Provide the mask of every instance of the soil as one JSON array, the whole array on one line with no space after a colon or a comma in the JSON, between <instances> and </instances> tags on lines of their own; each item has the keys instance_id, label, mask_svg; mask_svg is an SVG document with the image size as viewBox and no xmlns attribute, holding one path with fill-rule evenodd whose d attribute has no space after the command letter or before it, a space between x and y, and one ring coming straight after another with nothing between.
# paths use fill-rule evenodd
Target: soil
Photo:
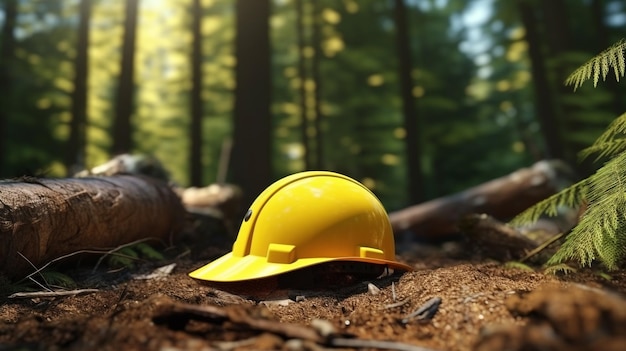
<instances>
[{"instance_id":1,"label":"soil","mask_svg":"<svg viewBox=\"0 0 626 351\"><path fill-rule=\"evenodd\" d=\"M377 279L347 279L332 286L309 284L306 290L290 289L288 282L272 280L258 281L236 286L208 286L187 276L189 272L228 250L226 244L216 247L213 243L210 249L158 262L146 262L135 267L114 271L100 270L84 275L78 271L72 276L80 288L98 289L66 296L2 297L0 301L0 350L249 350L272 349L295 350L352 349L440 350L626 350L626 271L603 273L587 269L563 275L548 274L519 266L513 267L479 256L466 256L451 252L448 244L405 249L397 259L414 267L413 272L399 272ZM158 268L172 263L176 266L168 275L144 276Z\"/></svg>"}]
</instances>

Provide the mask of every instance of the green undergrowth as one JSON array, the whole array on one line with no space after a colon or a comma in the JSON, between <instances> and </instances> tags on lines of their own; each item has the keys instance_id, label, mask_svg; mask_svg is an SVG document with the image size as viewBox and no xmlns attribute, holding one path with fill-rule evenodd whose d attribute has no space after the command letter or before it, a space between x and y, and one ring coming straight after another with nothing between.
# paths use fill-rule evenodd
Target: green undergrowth
<instances>
[{"instance_id":1,"label":"green undergrowth","mask_svg":"<svg viewBox=\"0 0 626 351\"><path fill-rule=\"evenodd\" d=\"M589 266L593 263L599 261L610 270L618 269L623 263L626 252L626 112L614 120L600 137L589 147L580 152L581 161L595 154L595 162L605 161L594 174L542 201L522 213L511 221L511 225L519 225L537 221L543 215L556 216L562 206L582 209L578 223L567 236L566 241L547 262L549 269L567 271L573 268L563 264L572 260L583 266ZM592 78L595 87L600 79L604 80L612 69L617 82L626 74L626 61L624 53L626 49L626 40L621 40L586 63L572 73L565 83L572 86L576 89Z\"/></svg>"}]
</instances>

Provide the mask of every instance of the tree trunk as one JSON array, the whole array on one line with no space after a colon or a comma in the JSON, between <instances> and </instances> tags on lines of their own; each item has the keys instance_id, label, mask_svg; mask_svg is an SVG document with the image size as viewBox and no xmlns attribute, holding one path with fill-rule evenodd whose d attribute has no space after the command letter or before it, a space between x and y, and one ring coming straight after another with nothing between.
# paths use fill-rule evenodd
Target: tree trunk
<instances>
[{"instance_id":1,"label":"tree trunk","mask_svg":"<svg viewBox=\"0 0 626 351\"><path fill-rule=\"evenodd\" d=\"M116 107L114 119L113 142L113 154L119 154L126 153L131 151L132 147L131 117L133 112L134 90L134 63L136 34L139 0L126 0L123 46L122 49L121 68L116 98Z\"/></svg>"},{"instance_id":2,"label":"tree trunk","mask_svg":"<svg viewBox=\"0 0 626 351\"><path fill-rule=\"evenodd\" d=\"M312 37L312 41L315 48L315 54L312 61L312 65L311 69L312 73L312 77L315 84L314 91L314 107L315 117L314 124L316 133L315 136L315 160L314 164L317 169L324 169L324 154L323 131L322 120L323 122L323 115L321 105L321 80L320 63L322 58L321 35L320 35L322 23L322 13L323 9L319 1L313 0L312 3L313 8Z\"/></svg>"},{"instance_id":3,"label":"tree trunk","mask_svg":"<svg viewBox=\"0 0 626 351\"><path fill-rule=\"evenodd\" d=\"M307 100L307 93L305 83L307 79L306 68L306 58L304 53L306 45L305 40L304 0L299 0L295 2L296 12L296 24L297 28L296 32L297 36L298 58L298 74L300 83L298 88L299 96L299 107L301 126L300 124L303 149L304 167L306 171L312 169L312 162L311 143L308 133L309 129L308 110L306 102Z\"/></svg>"},{"instance_id":4,"label":"tree trunk","mask_svg":"<svg viewBox=\"0 0 626 351\"><path fill-rule=\"evenodd\" d=\"M410 43L408 31L406 7L404 0L395 0L394 14L396 26L396 46L399 63L398 68L398 74L401 84L400 88L403 104L403 116L404 126L406 133L405 143L406 147L409 193L409 199L411 203L420 203L423 199L423 193L421 186L423 183L423 177L421 167L421 146L419 124L419 119L412 91L413 85L411 70L412 64Z\"/></svg>"},{"instance_id":5,"label":"tree trunk","mask_svg":"<svg viewBox=\"0 0 626 351\"><path fill-rule=\"evenodd\" d=\"M556 158L563 159L565 155L563 150L558 123L555 118L558 111L556 104L555 97L548 78L548 72L545 66L545 57L543 53L543 42L539 31L537 27L537 22L533 6L526 0L518 0L518 6L521 16L522 22L526 31L526 37L529 47L529 52L531 63L531 71L534 90L536 117L539 122L546 150L546 158Z\"/></svg>"},{"instance_id":6,"label":"tree trunk","mask_svg":"<svg viewBox=\"0 0 626 351\"><path fill-rule=\"evenodd\" d=\"M179 198L164 182L145 177L121 175L120 176L64 179L27 179L0 182L0 272L12 278L20 278L35 269L30 264L38 267L55 258L84 249L107 249L144 238L154 238L165 242L181 229L184 211Z\"/></svg>"},{"instance_id":7,"label":"tree trunk","mask_svg":"<svg viewBox=\"0 0 626 351\"><path fill-rule=\"evenodd\" d=\"M202 121L203 117L202 90L202 36L201 32L202 10L202 5L200 0L194 0L193 5L192 14L193 18L192 23L192 33L193 37L192 41L193 47L191 62L192 66L191 114L190 133L191 138L190 143L190 156L189 160L190 168L190 184L193 186L200 186L203 184L202 163L202 135L203 125Z\"/></svg>"},{"instance_id":8,"label":"tree trunk","mask_svg":"<svg viewBox=\"0 0 626 351\"><path fill-rule=\"evenodd\" d=\"M72 119L70 123L70 134L67 146L65 163L67 174L73 174L80 170L85 168L85 159L87 112L88 66L89 30L90 25L91 9L91 0L81 0L80 5L80 17L78 30L77 53L74 65L74 89L72 95Z\"/></svg>"},{"instance_id":9,"label":"tree trunk","mask_svg":"<svg viewBox=\"0 0 626 351\"><path fill-rule=\"evenodd\" d=\"M390 213L390 219L395 232L409 231L422 238L431 239L444 239L458 233L458 223L464 216L474 213L485 213L501 220L508 220L529 207L559 191L563 183L570 183L572 175L568 166L559 161L541 161L529 168L521 169L511 174L485 183L456 194L436 199L398 211Z\"/></svg>"},{"instance_id":10,"label":"tree trunk","mask_svg":"<svg viewBox=\"0 0 626 351\"><path fill-rule=\"evenodd\" d=\"M17 13L17 0L4 0L4 14L0 50L0 85L3 93L0 96L0 175L6 168L7 151L6 146L8 120L10 119L10 114L13 113L13 68L15 52L15 35L14 35Z\"/></svg>"},{"instance_id":11,"label":"tree trunk","mask_svg":"<svg viewBox=\"0 0 626 351\"><path fill-rule=\"evenodd\" d=\"M249 205L271 182L271 125L270 102L271 98L269 25L270 5L269 0L257 0L253 1L239 0L236 3L236 31L235 48L237 60L234 117L234 130L232 163L233 169L232 175L233 183L241 187L244 193L244 204Z\"/></svg>"}]
</instances>

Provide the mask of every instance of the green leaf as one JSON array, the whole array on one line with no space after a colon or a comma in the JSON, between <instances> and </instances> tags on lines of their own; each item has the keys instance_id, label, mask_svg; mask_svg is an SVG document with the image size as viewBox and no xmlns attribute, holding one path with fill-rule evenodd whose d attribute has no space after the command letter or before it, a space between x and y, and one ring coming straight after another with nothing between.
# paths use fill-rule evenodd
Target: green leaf
<instances>
[{"instance_id":1,"label":"green leaf","mask_svg":"<svg viewBox=\"0 0 626 351\"><path fill-rule=\"evenodd\" d=\"M110 256L107 261L109 266L113 268L123 268L130 267L134 266L134 262L139 258L138 252L134 250L132 246L127 246L129 247L124 247L114 252L110 253Z\"/></svg>"},{"instance_id":2,"label":"green leaf","mask_svg":"<svg viewBox=\"0 0 626 351\"><path fill-rule=\"evenodd\" d=\"M589 266L596 258L604 263L608 269L612 270L618 268L618 262L626 252L626 222L624 216L626 209L626 153L621 153L602 167L593 175L587 179L589 186L587 192L588 205L579 222L568 236L565 242L548 262L548 264L560 263L574 258L583 266Z\"/></svg>"},{"instance_id":3,"label":"green leaf","mask_svg":"<svg viewBox=\"0 0 626 351\"><path fill-rule=\"evenodd\" d=\"M518 215L510 221L510 225L517 226L535 222L543 215L556 216L560 207L563 206L573 208L580 206L585 201L589 187L589 183L588 179L584 179L564 189L548 198L541 201Z\"/></svg>"},{"instance_id":4,"label":"green leaf","mask_svg":"<svg viewBox=\"0 0 626 351\"><path fill-rule=\"evenodd\" d=\"M39 273L45 281L47 285L54 285L61 286L67 288L72 288L76 287L76 282L72 278L65 274L57 271L51 271L45 270Z\"/></svg>"},{"instance_id":5,"label":"green leaf","mask_svg":"<svg viewBox=\"0 0 626 351\"><path fill-rule=\"evenodd\" d=\"M583 159L593 154L597 154L597 160L606 157L610 159L591 176L538 203L514 218L512 224L519 224L536 221L542 215L556 215L559 206L567 206L574 207L585 202L587 206L578 223L568 235L565 242L548 261L547 265L553 265L553 269L563 269L563 262L574 260L583 266L589 266L597 259L610 270L617 269L622 258L626 256L626 182L626 112L615 119L592 145L581 152L579 156ZM593 76L595 87L601 75L604 80L610 69L614 69L617 80L625 74L626 68L624 53L626 49L626 41L623 39L583 65L568 77L566 84L572 84L576 90L586 80Z\"/></svg>"},{"instance_id":6,"label":"green leaf","mask_svg":"<svg viewBox=\"0 0 626 351\"><path fill-rule=\"evenodd\" d=\"M626 40L622 39L607 49L591 59L577 69L566 79L565 84L568 85L573 85L575 90L581 86L585 81L593 77L594 87L597 86L600 76L605 80L611 68L614 70L616 80L619 81L620 77L623 77L626 71L626 61L623 53L626 49Z\"/></svg>"},{"instance_id":7,"label":"green leaf","mask_svg":"<svg viewBox=\"0 0 626 351\"><path fill-rule=\"evenodd\" d=\"M565 274L576 273L577 271L576 269L568 265L564 264L557 264L546 267L544 271L545 274L550 274L555 275L559 273Z\"/></svg>"},{"instance_id":8,"label":"green leaf","mask_svg":"<svg viewBox=\"0 0 626 351\"><path fill-rule=\"evenodd\" d=\"M593 154L597 154L596 160L605 157L612 157L626 150L626 112L618 117L610 124L602 135L589 147L581 151L579 155L582 160Z\"/></svg>"},{"instance_id":9,"label":"green leaf","mask_svg":"<svg viewBox=\"0 0 626 351\"><path fill-rule=\"evenodd\" d=\"M154 249L153 247L145 243L140 243L134 246L134 248L138 251L141 256L141 257L145 258L149 260L163 260L164 258L163 254Z\"/></svg>"},{"instance_id":10,"label":"green leaf","mask_svg":"<svg viewBox=\"0 0 626 351\"><path fill-rule=\"evenodd\" d=\"M528 265L518 261L509 261L511 262L506 262L504 265L505 268L516 269L524 270L526 271L530 271L534 272L536 270L535 269Z\"/></svg>"}]
</instances>

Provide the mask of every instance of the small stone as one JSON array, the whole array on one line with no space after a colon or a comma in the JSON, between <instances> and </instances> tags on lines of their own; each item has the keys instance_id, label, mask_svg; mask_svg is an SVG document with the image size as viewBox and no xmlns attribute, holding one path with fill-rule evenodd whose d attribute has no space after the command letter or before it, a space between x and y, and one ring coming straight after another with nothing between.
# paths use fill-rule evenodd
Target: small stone
<instances>
[{"instance_id":1,"label":"small stone","mask_svg":"<svg viewBox=\"0 0 626 351\"><path fill-rule=\"evenodd\" d=\"M368 292L373 295L376 295L380 293L380 289L378 287L371 283L368 283Z\"/></svg>"},{"instance_id":2,"label":"small stone","mask_svg":"<svg viewBox=\"0 0 626 351\"><path fill-rule=\"evenodd\" d=\"M331 335L336 334L336 332L335 328L330 321L322 319L316 319L312 320L311 325L321 336L326 337L330 336Z\"/></svg>"}]
</instances>

